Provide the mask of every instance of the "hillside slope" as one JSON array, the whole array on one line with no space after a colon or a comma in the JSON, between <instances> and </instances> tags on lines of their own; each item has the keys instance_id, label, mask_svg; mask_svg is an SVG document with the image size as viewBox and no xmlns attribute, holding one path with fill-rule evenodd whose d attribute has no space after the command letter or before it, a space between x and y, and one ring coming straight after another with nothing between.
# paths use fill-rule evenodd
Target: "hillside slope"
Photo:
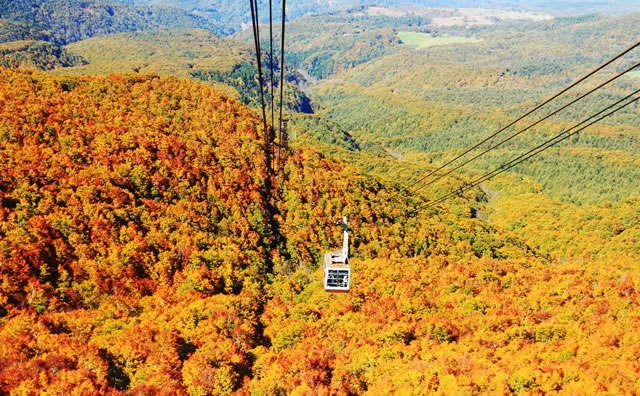
<instances>
[{"instance_id":1,"label":"hillside slope","mask_svg":"<svg viewBox=\"0 0 640 396\"><path fill-rule=\"evenodd\" d=\"M51 36L60 43L64 44L106 34L162 28L203 28L219 33L224 33L224 28L219 24L198 16L189 13L177 7L165 6L140 6L128 5L108 0L71 0L61 1L37 0L33 1L23 0L0 0L0 19L8 20L22 25L22 30L27 30L36 35L44 33ZM25 37L24 39L39 39L36 37Z\"/></svg>"},{"instance_id":2,"label":"hillside slope","mask_svg":"<svg viewBox=\"0 0 640 396\"><path fill-rule=\"evenodd\" d=\"M610 262L572 263L550 262L514 236L474 217L469 209L481 195L469 194L459 200L459 214L433 210L416 213L410 200L393 201L397 189L347 163L336 161L309 147L298 147L287 156L278 178L269 175L259 132L260 119L248 108L196 82L138 74L74 78L0 69L0 203L0 393L25 393L38 388L53 392L206 394L306 392L346 394L402 391L479 392L562 391L576 393L594 390L629 393L637 391L639 306L635 282L639 270ZM332 226L335 217L348 215L352 231L353 288L349 295L329 295L322 290L319 257L340 242L341 228Z\"/></svg>"},{"instance_id":3,"label":"hillside slope","mask_svg":"<svg viewBox=\"0 0 640 396\"><path fill-rule=\"evenodd\" d=\"M640 13L615 18L592 16L460 31L461 35L474 33L484 41L472 43L441 46L416 50L410 49L377 58L336 76L312 89L310 95L326 110L318 114L339 124L361 142L378 144L409 157L413 154L426 154L421 157L438 165L490 135L613 56L636 42L637 38L624 27L639 23ZM639 128L636 104L586 130L558 147L510 171L520 176L530 177L554 198L579 205L623 200L640 193L636 180L640 176L637 169ZM469 173L491 170L588 117L638 88L638 79L625 77L561 112L466 167ZM638 48L550 105L538 111L483 146L487 148L516 132L637 62ZM579 173L585 175L581 183L567 183ZM599 155L607 161L594 161ZM610 40L601 38L605 31Z\"/></svg>"},{"instance_id":4,"label":"hillside slope","mask_svg":"<svg viewBox=\"0 0 640 396\"><path fill-rule=\"evenodd\" d=\"M32 41L16 41L4 43L0 43L0 66L7 68L15 68L37 70L50 70L58 68L72 67L86 63L81 57L72 54L55 44L43 41Z\"/></svg>"},{"instance_id":5,"label":"hillside slope","mask_svg":"<svg viewBox=\"0 0 640 396\"><path fill-rule=\"evenodd\" d=\"M260 107L260 95L257 68L255 64L255 54L252 45L228 38L221 38L206 30L198 29L160 29L150 31L114 34L88 39L65 46L64 50L83 58L86 64L56 70L52 73L59 75L105 75L110 73L147 72L157 73L163 76L174 76L199 80L247 104ZM297 112L311 112L310 101L298 87L303 81L300 75L294 72L285 64L287 76L284 94L287 109ZM279 82L279 70L275 70L275 82ZM267 102L270 102L270 89L265 92ZM264 60L262 66L266 69L268 61ZM279 65L279 59L275 59L274 63Z\"/></svg>"},{"instance_id":6,"label":"hillside slope","mask_svg":"<svg viewBox=\"0 0 640 396\"><path fill-rule=\"evenodd\" d=\"M192 370L196 370L205 350L193 353L208 343L220 350L218 369L226 381L249 369L245 351L255 343L255 312L239 313L263 297L255 291L257 280L264 276L273 236L266 220L267 172L253 114L222 95L195 83L159 79L155 75L114 76L108 79L55 79L41 75L1 71L2 114L0 118L2 220L1 245L2 366L1 392L23 389L81 389L91 393L137 386L148 381L169 389L183 389L178 361L193 355ZM144 311L162 316L153 306L172 305L165 322L154 320L150 324L136 320ZM198 334L184 334L195 315L202 324ZM37 378L33 373L47 372L53 366L59 373ZM169 301L179 297L181 308ZM218 315L224 316L223 322L215 325ZM203 300L198 292L212 296Z\"/></svg>"},{"instance_id":7,"label":"hillside slope","mask_svg":"<svg viewBox=\"0 0 640 396\"><path fill-rule=\"evenodd\" d=\"M543 12L557 16L578 15L597 13L604 13L608 15L619 15L624 13L640 11L638 4L632 0L620 0L605 2L594 0L570 0L559 2L554 2L546 0L524 0L514 1L492 0L456 0L452 1L436 0L379 0L373 3L365 0L303 0L287 3L287 17L291 20L312 14L326 14L372 4L384 7L396 7L402 10L413 10L426 7L449 8L472 8L476 12L488 9ZM251 19L249 5L239 8L234 0L116 0L128 4L170 4L222 23L237 31L241 28L242 23L248 23ZM266 23L268 19L268 0L258 0L261 22ZM276 17L280 18L281 1L273 0Z\"/></svg>"}]
</instances>

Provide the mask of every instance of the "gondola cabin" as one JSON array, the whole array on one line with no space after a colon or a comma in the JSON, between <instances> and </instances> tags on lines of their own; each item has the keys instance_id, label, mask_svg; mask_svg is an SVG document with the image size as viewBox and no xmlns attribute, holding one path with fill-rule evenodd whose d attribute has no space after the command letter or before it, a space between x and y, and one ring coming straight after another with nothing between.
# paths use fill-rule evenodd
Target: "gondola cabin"
<instances>
[{"instance_id":1,"label":"gondola cabin","mask_svg":"<svg viewBox=\"0 0 640 396\"><path fill-rule=\"evenodd\" d=\"M326 292L348 292L350 289L350 273L351 275L348 256L348 236L347 217L343 217L344 236L342 249L334 252L329 252L324 255L323 265L324 275L324 287Z\"/></svg>"}]
</instances>

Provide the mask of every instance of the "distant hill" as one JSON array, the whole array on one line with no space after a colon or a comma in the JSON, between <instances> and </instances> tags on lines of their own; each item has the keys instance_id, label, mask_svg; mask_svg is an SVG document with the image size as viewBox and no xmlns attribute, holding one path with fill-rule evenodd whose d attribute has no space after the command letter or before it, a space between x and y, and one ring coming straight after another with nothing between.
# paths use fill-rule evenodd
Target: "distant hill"
<instances>
[{"instance_id":1,"label":"distant hill","mask_svg":"<svg viewBox=\"0 0 640 396\"><path fill-rule=\"evenodd\" d=\"M89 39L67 45L66 49L87 59L88 64L81 67L66 70L63 72L77 75L88 74L106 74L114 72L153 72L166 75L171 74L184 78L192 77L194 71L216 71L222 73L231 72L238 64L255 62L252 45L240 41L219 37L209 31L198 29L188 29L168 30L163 29L150 31L113 34Z\"/></svg>"},{"instance_id":2,"label":"distant hill","mask_svg":"<svg viewBox=\"0 0 640 396\"><path fill-rule=\"evenodd\" d=\"M398 33L404 31L418 32L436 37L455 28L462 29L466 26L487 25L550 19L549 15L529 13L470 10L464 11L452 8L442 9L417 9L361 6L346 10L338 11L326 14L304 16L287 23L287 60L314 79L326 79L377 58L401 52L405 47ZM246 31L233 36L250 43L253 39L252 31ZM262 26L262 35L268 34L267 26ZM279 24L276 28L276 37L279 37ZM471 31L464 34L470 37Z\"/></svg>"},{"instance_id":3,"label":"distant hill","mask_svg":"<svg viewBox=\"0 0 640 396\"><path fill-rule=\"evenodd\" d=\"M306 72L312 79L324 79L379 57L392 54L400 48L400 41L395 32L398 29L429 29L430 18L413 15L388 16L382 15L370 15L365 8L360 7L351 10L325 15L306 16L289 22L287 26L287 36L288 43L286 59L300 70ZM249 30L235 36L248 42L252 41L252 35ZM264 26L261 33L266 35L268 31Z\"/></svg>"},{"instance_id":4,"label":"distant hill","mask_svg":"<svg viewBox=\"0 0 640 396\"><path fill-rule=\"evenodd\" d=\"M162 28L201 28L210 30L219 34L225 33L225 29L219 24L172 6L151 6L129 5L107 0L33 0L0 0L0 19L21 23L18 34L20 39L42 39L37 35L45 35L56 39L63 43L68 43L106 34ZM27 31L32 32L36 36L28 36ZM5 33L5 40L12 38Z\"/></svg>"},{"instance_id":5,"label":"distant hill","mask_svg":"<svg viewBox=\"0 0 640 396\"><path fill-rule=\"evenodd\" d=\"M223 91L244 103L258 106L260 102L259 89L254 50L251 44L229 38L221 38L208 31L199 29L179 29L177 30L158 30L116 34L89 39L68 45L64 49L85 59L87 64L76 67L57 70L55 74L92 75L101 75L117 72L151 72L166 76L171 75L200 80ZM303 83L303 78L292 70L287 70L287 80L285 84L286 108L299 112L311 112L310 101L297 86ZM277 68L275 81L280 80ZM267 90L267 100L270 101L270 90ZM265 69L268 62L265 58ZM274 64L279 65L277 58Z\"/></svg>"},{"instance_id":6,"label":"distant hill","mask_svg":"<svg viewBox=\"0 0 640 396\"><path fill-rule=\"evenodd\" d=\"M569 0L558 2L543 0L456 0L452 1L436 0L380 0L373 2L366 0L302 0L287 3L287 18L291 20L310 14L324 14L366 5L373 5L385 7L402 7L409 10L418 8L429 7L451 8L455 7L466 8L495 8L508 10L531 11L550 13L556 16L580 15L592 13L603 13L611 15L618 15L630 12L640 11L640 4L632 0L620 0L605 2L594 0ZM219 22L236 31L240 30L243 24L250 23L251 17L249 5L245 2L239 3L234 0L116 0L128 4L170 4ZM259 8L260 20L264 23L268 21L268 0L259 0ZM280 19L281 1L273 0L274 16Z\"/></svg>"},{"instance_id":7,"label":"distant hill","mask_svg":"<svg viewBox=\"0 0 640 396\"><path fill-rule=\"evenodd\" d=\"M6 19L0 19L0 43L15 41L30 40L44 41L53 42L60 45L60 41L51 31L47 31L31 23L11 21Z\"/></svg>"},{"instance_id":8,"label":"distant hill","mask_svg":"<svg viewBox=\"0 0 640 396\"><path fill-rule=\"evenodd\" d=\"M146 5L157 4L169 4L189 11L195 14L204 16L211 20L220 22L238 32L242 29L243 24L251 23L251 12L248 2L239 2L235 0L116 0L128 4L142 4ZM361 0L343 0L338 2L327 0L301 0L287 3L287 18L291 20L312 13L324 13L340 9L354 7L360 5ZM260 22L268 23L268 0L258 0ZM278 0L272 2L274 15L279 21L281 18L282 1Z\"/></svg>"},{"instance_id":9,"label":"distant hill","mask_svg":"<svg viewBox=\"0 0 640 396\"><path fill-rule=\"evenodd\" d=\"M545 10L559 16L574 16L592 13L602 13L606 15L617 16L628 13L640 11L640 3L634 0L618 0L610 1L588 0L565 0L561 1L545 0L512 0L511 3L537 9ZM483 2L480 0L479 3Z\"/></svg>"},{"instance_id":10,"label":"distant hill","mask_svg":"<svg viewBox=\"0 0 640 396\"><path fill-rule=\"evenodd\" d=\"M11 41L13 42L0 43L0 66L8 68L15 68L37 70L50 70L58 68L71 67L87 63L81 57L71 54L65 49L56 44L43 41Z\"/></svg>"},{"instance_id":11,"label":"distant hill","mask_svg":"<svg viewBox=\"0 0 640 396\"><path fill-rule=\"evenodd\" d=\"M640 13L620 17L586 16L466 29L462 27L438 32L461 36L472 34L483 41L415 49L395 47L392 54L378 57L344 72L330 75L329 79L311 90L311 94L325 110L319 114L335 122L361 142L375 143L405 153L426 153L429 161L442 164L456 152L481 140L554 93L637 41L635 33L627 28L639 24ZM638 143L640 136L636 104L591 128L570 141L512 170L520 175L533 178L554 198L577 204L595 204L606 200L619 201L640 193L636 180L640 175L636 166L640 153ZM638 80L626 77L619 82L593 95L568 111L563 112L468 166L468 171L493 169L526 148L531 148L557 133L630 93L638 86ZM637 62L637 49L573 92L581 93ZM556 106L539 112L518 125L522 128L552 111ZM589 175L580 183L568 183L576 174ZM607 161L595 161L598 150Z\"/></svg>"}]
</instances>

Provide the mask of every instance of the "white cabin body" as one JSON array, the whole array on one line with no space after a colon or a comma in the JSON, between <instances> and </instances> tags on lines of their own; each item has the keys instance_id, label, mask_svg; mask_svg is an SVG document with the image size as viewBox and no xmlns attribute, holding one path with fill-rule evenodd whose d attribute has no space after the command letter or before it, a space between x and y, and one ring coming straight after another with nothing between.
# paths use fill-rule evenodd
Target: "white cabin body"
<instances>
[{"instance_id":1,"label":"white cabin body","mask_svg":"<svg viewBox=\"0 0 640 396\"><path fill-rule=\"evenodd\" d=\"M338 251L326 253L324 256L323 264L324 276L324 287L326 292L348 292L350 288L351 271L350 270L348 255L348 234L347 221L346 217L343 217L344 231L343 248Z\"/></svg>"}]
</instances>

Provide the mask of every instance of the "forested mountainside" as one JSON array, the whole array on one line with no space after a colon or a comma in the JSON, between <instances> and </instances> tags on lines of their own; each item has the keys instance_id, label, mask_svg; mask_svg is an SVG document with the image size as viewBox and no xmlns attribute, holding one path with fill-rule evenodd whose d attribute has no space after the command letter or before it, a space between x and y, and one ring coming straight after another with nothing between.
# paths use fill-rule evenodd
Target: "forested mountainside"
<instances>
[{"instance_id":1,"label":"forested mountainside","mask_svg":"<svg viewBox=\"0 0 640 396\"><path fill-rule=\"evenodd\" d=\"M197 15L202 15L210 20L222 23L234 32L240 32L243 28L243 24L251 24L251 13L248 1L241 4L234 0L116 0L122 3L129 4L142 4L146 5L159 4L169 4L189 11ZM287 18L290 20L300 17L309 13L321 13L330 11L336 9L331 5L338 4L334 1L322 0L304 0L287 3ZM258 12L261 23L268 23L269 8L267 0L258 0ZM274 9L273 14L279 20L281 20L282 1L276 0L271 2ZM358 5L359 0L346 0L342 6L347 8Z\"/></svg>"},{"instance_id":2,"label":"forested mountainside","mask_svg":"<svg viewBox=\"0 0 640 396\"><path fill-rule=\"evenodd\" d=\"M64 49L82 58L86 64L76 67L60 69L53 72L60 75L104 75L115 72L153 72L162 75L170 75L202 81L248 104L258 107L260 99L258 71L255 61L255 50L250 44L228 38L221 38L206 30L194 29L162 30L117 34L94 38L67 45ZM285 108L289 111L308 113L312 111L309 98L298 87L304 85L304 78L287 64L286 68L285 95ZM279 84L279 68L280 60L274 56L274 64L278 66L275 71L274 81ZM262 66L266 70L269 65L269 60L265 59ZM270 102L271 95L268 89L266 99Z\"/></svg>"},{"instance_id":3,"label":"forested mountainside","mask_svg":"<svg viewBox=\"0 0 640 396\"><path fill-rule=\"evenodd\" d=\"M427 18L416 16L389 17L383 16L370 16L364 8L358 8L334 14L304 17L293 21L287 24L288 31L287 36L290 43L287 55L287 61L291 63L297 68L303 70L313 78L324 79L332 75L382 56L391 54L401 45L395 31L404 27L408 28L425 29L429 22ZM253 38L250 31L236 36L248 42ZM317 28L322 25L322 29Z\"/></svg>"},{"instance_id":4,"label":"forested mountainside","mask_svg":"<svg viewBox=\"0 0 640 396\"><path fill-rule=\"evenodd\" d=\"M154 72L160 74L171 74L183 78L190 77L194 71L202 72L208 70L228 73L241 64L250 64L256 70L252 77L257 74L254 50L252 46L243 42L218 37L209 31L198 29L186 29L172 30L161 29L143 32L121 33L81 41L65 46L67 50L86 59L88 64L83 67L58 71L59 74L107 74L115 72Z\"/></svg>"},{"instance_id":5,"label":"forested mountainside","mask_svg":"<svg viewBox=\"0 0 640 396\"><path fill-rule=\"evenodd\" d=\"M36 70L48 70L79 65L84 63L81 57L71 54L63 48L59 39L49 31L36 25L0 19L0 66L8 68L22 68Z\"/></svg>"},{"instance_id":6,"label":"forested mountainside","mask_svg":"<svg viewBox=\"0 0 640 396\"><path fill-rule=\"evenodd\" d=\"M624 27L638 23L640 13L621 17L592 17L564 19L497 28L472 28L480 42L435 46L416 50L410 47L394 49L395 53L379 57L347 71L330 75L326 81L312 89L310 95L321 103L319 115L334 121L360 141L381 146L407 155L425 153L421 158L439 165L459 150L491 134L535 105L585 74L603 61L635 42L635 37ZM578 204L593 204L607 200L616 201L640 194L636 181L640 177L634 164L638 159L638 109L637 104L578 135L567 143L515 169L516 174L533 178L553 197ZM543 123L468 167L469 171L493 169L516 155L580 121L638 88L639 80L631 74ZM559 103L566 103L633 64L637 59L637 50L576 89ZM519 126L523 127L551 112L559 105L535 113ZM587 176L578 183L567 183L577 172ZM599 40L598 34L604 34L612 40ZM600 154L607 161L593 161Z\"/></svg>"},{"instance_id":7,"label":"forested mountainside","mask_svg":"<svg viewBox=\"0 0 640 396\"><path fill-rule=\"evenodd\" d=\"M36 40L41 41L56 42L56 39L50 31L47 31L32 24L30 25L25 23L17 22L4 19L0 19L0 42L3 43L17 41Z\"/></svg>"},{"instance_id":8,"label":"forested mountainside","mask_svg":"<svg viewBox=\"0 0 640 396\"><path fill-rule=\"evenodd\" d=\"M0 43L0 66L7 68L42 70L50 70L58 68L72 67L86 63L81 57L70 53L65 49L55 44L44 41L16 41Z\"/></svg>"},{"instance_id":9,"label":"forested mountainside","mask_svg":"<svg viewBox=\"0 0 640 396\"><path fill-rule=\"evenodd\" d=\"M0 28L0 38L7 40L42 40L65 44L107 34L163 28L203 28L221 34L225 31L220 24L171 6L140 6L128 5L108 0L0 0L0 20L3 25L9 24L13 33L7 37L7 27Z\"/></svg>"},{"instance_id":10,"label":"forested mountainside","mask_svg":"<svg viewBox=\"0 0 640 396\"><path fill-rule=\"evenodd\" d=\"M268 174L256 127L258 119L246 108L201 85L149 75L54 79L43 75L2 70L1 149L2 153L1 300L0 392L27 392L37 389L66 392L101 393L119 389L135 389L139 392L177 392L215 384L219 393L236 388L251 369L247 353L258 340L256 309L262 299L263 280L275 240L268 212Z\"/></svg>"},{"instance_id":11,"label":"forested mountainside","mask_svg":"<svg viewBox=\"0 0 640 396\"><path fill-rule=\"evenodd\" d=\"M415 213L408 201L391 199L399 190L347 163L334 160L307 146L292 149L276 178L269 174L259 131L260 119L248 108L199 83L144 74L56 78L35 72L0 70L0 175L0 263L0 392L14 394L41 388L53 392L228 394L235 391L255 393L383 393L414 390L493 393L530 391L578 393L592 391L631 393L637 390L638 336L633 331L640 316L636 267L594 256L587 263L555 261L528 247L519 238L472 216L470 209L483 194L479 191L458 200L459 214L431 210ZM342 213L351 221L354 276L350 295L325 294L318 269L321 254L339 244L341 229L330 224ZM621 239L618 252L636 260L638 255Z\"/></svg>"},{"instance_id":12,"label":"forested mountainside","mask_svg":"<svg viewBox=\"0 0 640 396\"><path fill-rule=\"evenodd\" d=\"M591 13L603 13L609 15L618 15L626 13L640 11L640 6L634 0L620 0L604 2L593 0L572 0L557 2L542 0L521 0L517 1L485 0L455 0L451 1L433 0L379 0L375 2L363 0L303 0L287 3L287 17L290 21L311 14L325 14L371 5L388 8L395 8L403 11L407 10L411 13L427 8L463 8L481 10L494 9L521 12L530 12L551 14L557 16L581 15ZM230 0L115 0L127 4L170 4L222 23L236 31L240 31L242 24L251 22L251 15L248 7L239 7L237 2ZM260 21L264 23L268 22L268 0L259 0L258 5ZM281 18L282 1L274 0L272 3L276 17Z\"/></svg>"},{"instance_id":13,"label":"forested mountainside","mask_svg":"<svg viewBox=\"0 0 640 396\"><path fill-rule=\"evenodd\" d=\"M407 31L428 33L434 36L458 33L464 25L487 24L495 24L503 20L520 22L532 19L551 18L547 15L508 12L492 14L492 10L468 10L429 8L390 9L381 7L361 6L346 10L332 13L307 16L294 20L287 24L288 50L287 60L314 78L324 79L380 57L403 52L404 46L398 32ZM248 42L252 41L252 32L246 31L233 36ZM468 32L464 34L468 36L474 34ZM278 24L275 32L279 31ZM457 27L450 27L452 23Z\"/></svg>"},{"instance_id":14,"label":"forested mountainside","mask_svg":"<svg viewBox=\"0 0 640 396\"><path fill-rule=\"evenodd\" d=\"M510 69L502 83L513 73L543 79L528 85L549 87L548 83L563 84L567 79L559 78L559 74L603 60L606 54L616 49L616 43L628 43L635 36L625 27L638 22L638 13L615 18L593 15L539 20L524 14L510 22L486 25L465 24L461 20L451 25L441 25L440 18L457 20L461 15L449 10L427 9L423 12L408 12L387 10L377 7L360 7L326 15L313 15L295 20L287 24L288 51L287 60L316 79L334 79L359 65L367 63L348 77L366 86L385 79L395 83L392 78L399 74L406 76L421 71L417 68L435 67L446 71L451 64L465 64L467 68L484 67L472 74L470 78L488 71L488 67ZM424 48L417 51L402 41L403 33L426 33L418 38ZM252 32L247 31L233 36L248 43L253 43ZM456 45L452 39L467 39L474 45ZM611 35L611 40L603 40L599 34L604 31ZM410 85L414 91L424 91L423 85ZM262 38L268 37L268 28L262 27ZM453 88L451 82L446 80L436 82ZM276 24L276 42L279 37L280 24ZM450 70L450 74L455 75L458 70Z\"/></svg>"},{"instance_id":15,"label":"forested mountainside","mask_svg":"<svg viewBox=\"0 0 640 396\"><path fill-rule=\"evenodd\" d=\"M0 4L0 19L22 24L19 30L31 31L29 35L20 39L39 40L42 35L55 39L57 43L68 43L106 34L146 30L157 28L203 28L220 35L227 35L239 32L247 27L251 20L250 9L247 5L228 0L58 0L52 1L2 0ZM375 8L380 15L393 15L404 14L431 17L435 16L434 22L441 21L445 24L492 24L500 20L536 18L540 15L579 15L590 13L622 14L640 10L635 2L622 0L605 4L589 1L553 3L543 2L484 2L461 0L456 2L403 0L386 0L377 2ZM305 0L287 4L287 19L291 21L310 14L325 14L371 6L370 2L360 0L328 1ZM268 0L259 0L259 16L262 23L268 23L269 7ZM273 16L281 21L281 1L273 1ZM460 13L456 7L471 10ZM441 7L436 9L426 7Z\"/></svg>"}]
</instances>

